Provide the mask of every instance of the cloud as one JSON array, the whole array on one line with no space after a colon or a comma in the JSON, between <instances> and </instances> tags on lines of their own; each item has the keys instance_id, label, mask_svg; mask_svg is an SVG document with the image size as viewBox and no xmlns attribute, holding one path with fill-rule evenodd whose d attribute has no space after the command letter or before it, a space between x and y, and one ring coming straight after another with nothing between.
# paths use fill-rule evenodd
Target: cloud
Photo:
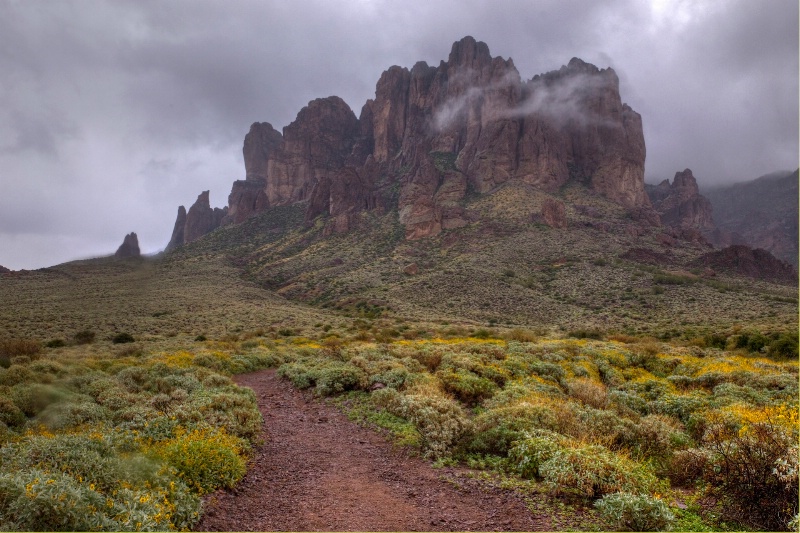
<instances>
[{"instance_id":1,"label":"cloud","mask_svg":"<svg viewBox=\"0 0 800 533\"><path fill-rule=\"evenodd\" d=\"M0 1L0 235L39 234L52 240L29 253L21 250L27 238L17 237L13 247L0 242L0 264L11 268L38 267L104 250L112 254L125 234L136 230L143 250L156 251L168 241L178 204L191 204L201 190L211 189L212 204L224 205L232 181L244 177L241 145L252 121L269 121L280 130L312 99L338 94L356 111L372 96L382 71L395 64L409 68L421 59L435 65L447 57L451 44L468 34L487 43L493 55L512 57L524 79L558 68L574 56L603 67L612 66L619 76L622 98L642 115L648 154L646 177L656 181L688 166L704 185L711 181L740 180L798 165L798 3L781 0L661 0L648 3L637 0L516 0L366 1L330 2L326 0L176 0L168 3L152 0L62 0ZM540 96L540 105L568 112L572 101L567 93ZM464 103L453 101L449 113L457 115ZM60 241L70 253L55 249Z\"/></svg>"}]
</instances>

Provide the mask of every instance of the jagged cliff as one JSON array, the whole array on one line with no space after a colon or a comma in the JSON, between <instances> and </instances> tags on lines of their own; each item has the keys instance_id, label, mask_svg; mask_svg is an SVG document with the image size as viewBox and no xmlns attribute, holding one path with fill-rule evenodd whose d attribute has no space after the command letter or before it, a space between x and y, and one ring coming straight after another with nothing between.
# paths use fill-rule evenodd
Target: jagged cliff
<instances>
[{"instance_id":1,"label":"jagged cliff","mask_svg":"<svg viewBox=\"0 0 800 533\"><path fill-rule=\"evenodd\" d=\"M326 231L339 232L351 229L357 213L367 210L397 209L408 239L422 238L468 224L469 218L461 203L469 191L482 195L513 179L553 192L570 181L579 181L599 194L634 211L652 211L643 180L645 151L641 117L620 100L618 77L612 69L599 69L576 58L561 68L523 82L511 59L492 57L486 44L467 36L454 44L447 60L434 67L420 61L410 69L394 66L384 72L377 83L375 98L365 102L358 118L342 99L334 96L311 101L280 134L268 123L253 123L244 143L245 179L233 183L226 214L218 219L218 224L238 223L271 206L307 201L306 221L325 216ZM180 230L185 243L198 234L188 235L190 211L182 224L180 211L169 247L181 244Z\"/></svg>"},{"instance_id":2,"label":"jagged cliff","mask_svg":"<svg viewBox=\"0 0 800 533\"><path fill-rule=\"evenodd\" d=\"M210 208L209 191L203 191L187 212L183 206L179 207L178 214L171 238L165 250L170 250L197 239L219 227L228 212L228 208Z\"/></svg>"}]
</instances>

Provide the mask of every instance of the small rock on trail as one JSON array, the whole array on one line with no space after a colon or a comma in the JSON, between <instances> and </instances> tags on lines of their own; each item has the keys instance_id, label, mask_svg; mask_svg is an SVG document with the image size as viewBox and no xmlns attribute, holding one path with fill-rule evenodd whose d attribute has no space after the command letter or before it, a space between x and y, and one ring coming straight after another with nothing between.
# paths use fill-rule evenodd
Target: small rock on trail
<instances>
[{"instance_id":1,"label":"small rock on trail","mask_svg":"<svg viewBox=\"0 0 800 533\"><path fill-rule=\"evenodd\" d=\"M247 474L232 490L218 492L206 498L203 517L195 529L201 531L516 531L551 530L549 518L532 516L519 495L489 486L467 476L464 470L451 468L433 469L429 463L396 449L379 434L355 424L335 408L296 390L277 376L273 369L236 377L237 384L254 389L265 421L265 443L257 449Z\"/></svg>"}]
</instances>

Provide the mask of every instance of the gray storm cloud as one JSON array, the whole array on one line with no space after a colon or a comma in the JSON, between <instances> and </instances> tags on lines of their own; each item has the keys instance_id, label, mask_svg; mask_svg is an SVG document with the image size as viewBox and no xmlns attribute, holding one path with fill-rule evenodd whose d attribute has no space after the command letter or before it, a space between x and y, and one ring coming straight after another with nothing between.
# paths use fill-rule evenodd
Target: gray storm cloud
<instances>
[{"instance_id":1,"label":"gray storm cloud","mask_svg":"<svg viewBox=\"0 0 800 533\"><path fill-rule=\"evenodd\" d=\"M487 43L493 56L511 57L525 77L555 69L573 57L618 71L623 99L642 115L648 155L646 180L658 181L688 166L703 184L751 179L768 172L798 168L798 2L783 0L727 0L723 2L664 0L649 3L638 0L518 0L364 1L195 0L191 1L12 0L0 3L0 245L0 265L15 269L44 267L75 258L114 252L126 233L137 232L143 253L157 252L167 243L178 204L190 205L200 191L211 189L212 205L223 205L233 180L244 178L241 145L252 121L269 121L278 128L291 122L298 111L312 99L337 94L357 111L373 94L382 71L395 64L410 67L421 59L433 65L446 58L452 44L467 34ZM575 94L569 88L535 93L518 111L571 116ZM442 128L479 94L469 90L465 100L449 102L430 118Z\"/></svg>"}]
</instances>

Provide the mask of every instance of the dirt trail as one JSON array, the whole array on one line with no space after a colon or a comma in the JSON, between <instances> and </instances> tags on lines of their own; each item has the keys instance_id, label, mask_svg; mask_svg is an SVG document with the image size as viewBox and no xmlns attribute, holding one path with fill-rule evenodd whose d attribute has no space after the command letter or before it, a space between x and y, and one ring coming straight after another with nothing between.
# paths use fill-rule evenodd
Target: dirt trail
<instances>
[{"instance_id":1,"label":"dirt trail","mask_svg":"<svg viewBox=\"0 0 800 533\"><path fill-rule=\"evenodd\" d=\"M266 438L246 476L233 490L216 493L206 501L204 517L195 530L230 531L353 531L550 530L551 524L547 517L534 517L517 494L487 486L465 475L465 471L451 468L434 469L424 461L396 449L377 433L355 425L335 408L296 390L278 378L273 369L237 377L237 383L254 389L265 420Z\"/></svg>"}]
</instances>

